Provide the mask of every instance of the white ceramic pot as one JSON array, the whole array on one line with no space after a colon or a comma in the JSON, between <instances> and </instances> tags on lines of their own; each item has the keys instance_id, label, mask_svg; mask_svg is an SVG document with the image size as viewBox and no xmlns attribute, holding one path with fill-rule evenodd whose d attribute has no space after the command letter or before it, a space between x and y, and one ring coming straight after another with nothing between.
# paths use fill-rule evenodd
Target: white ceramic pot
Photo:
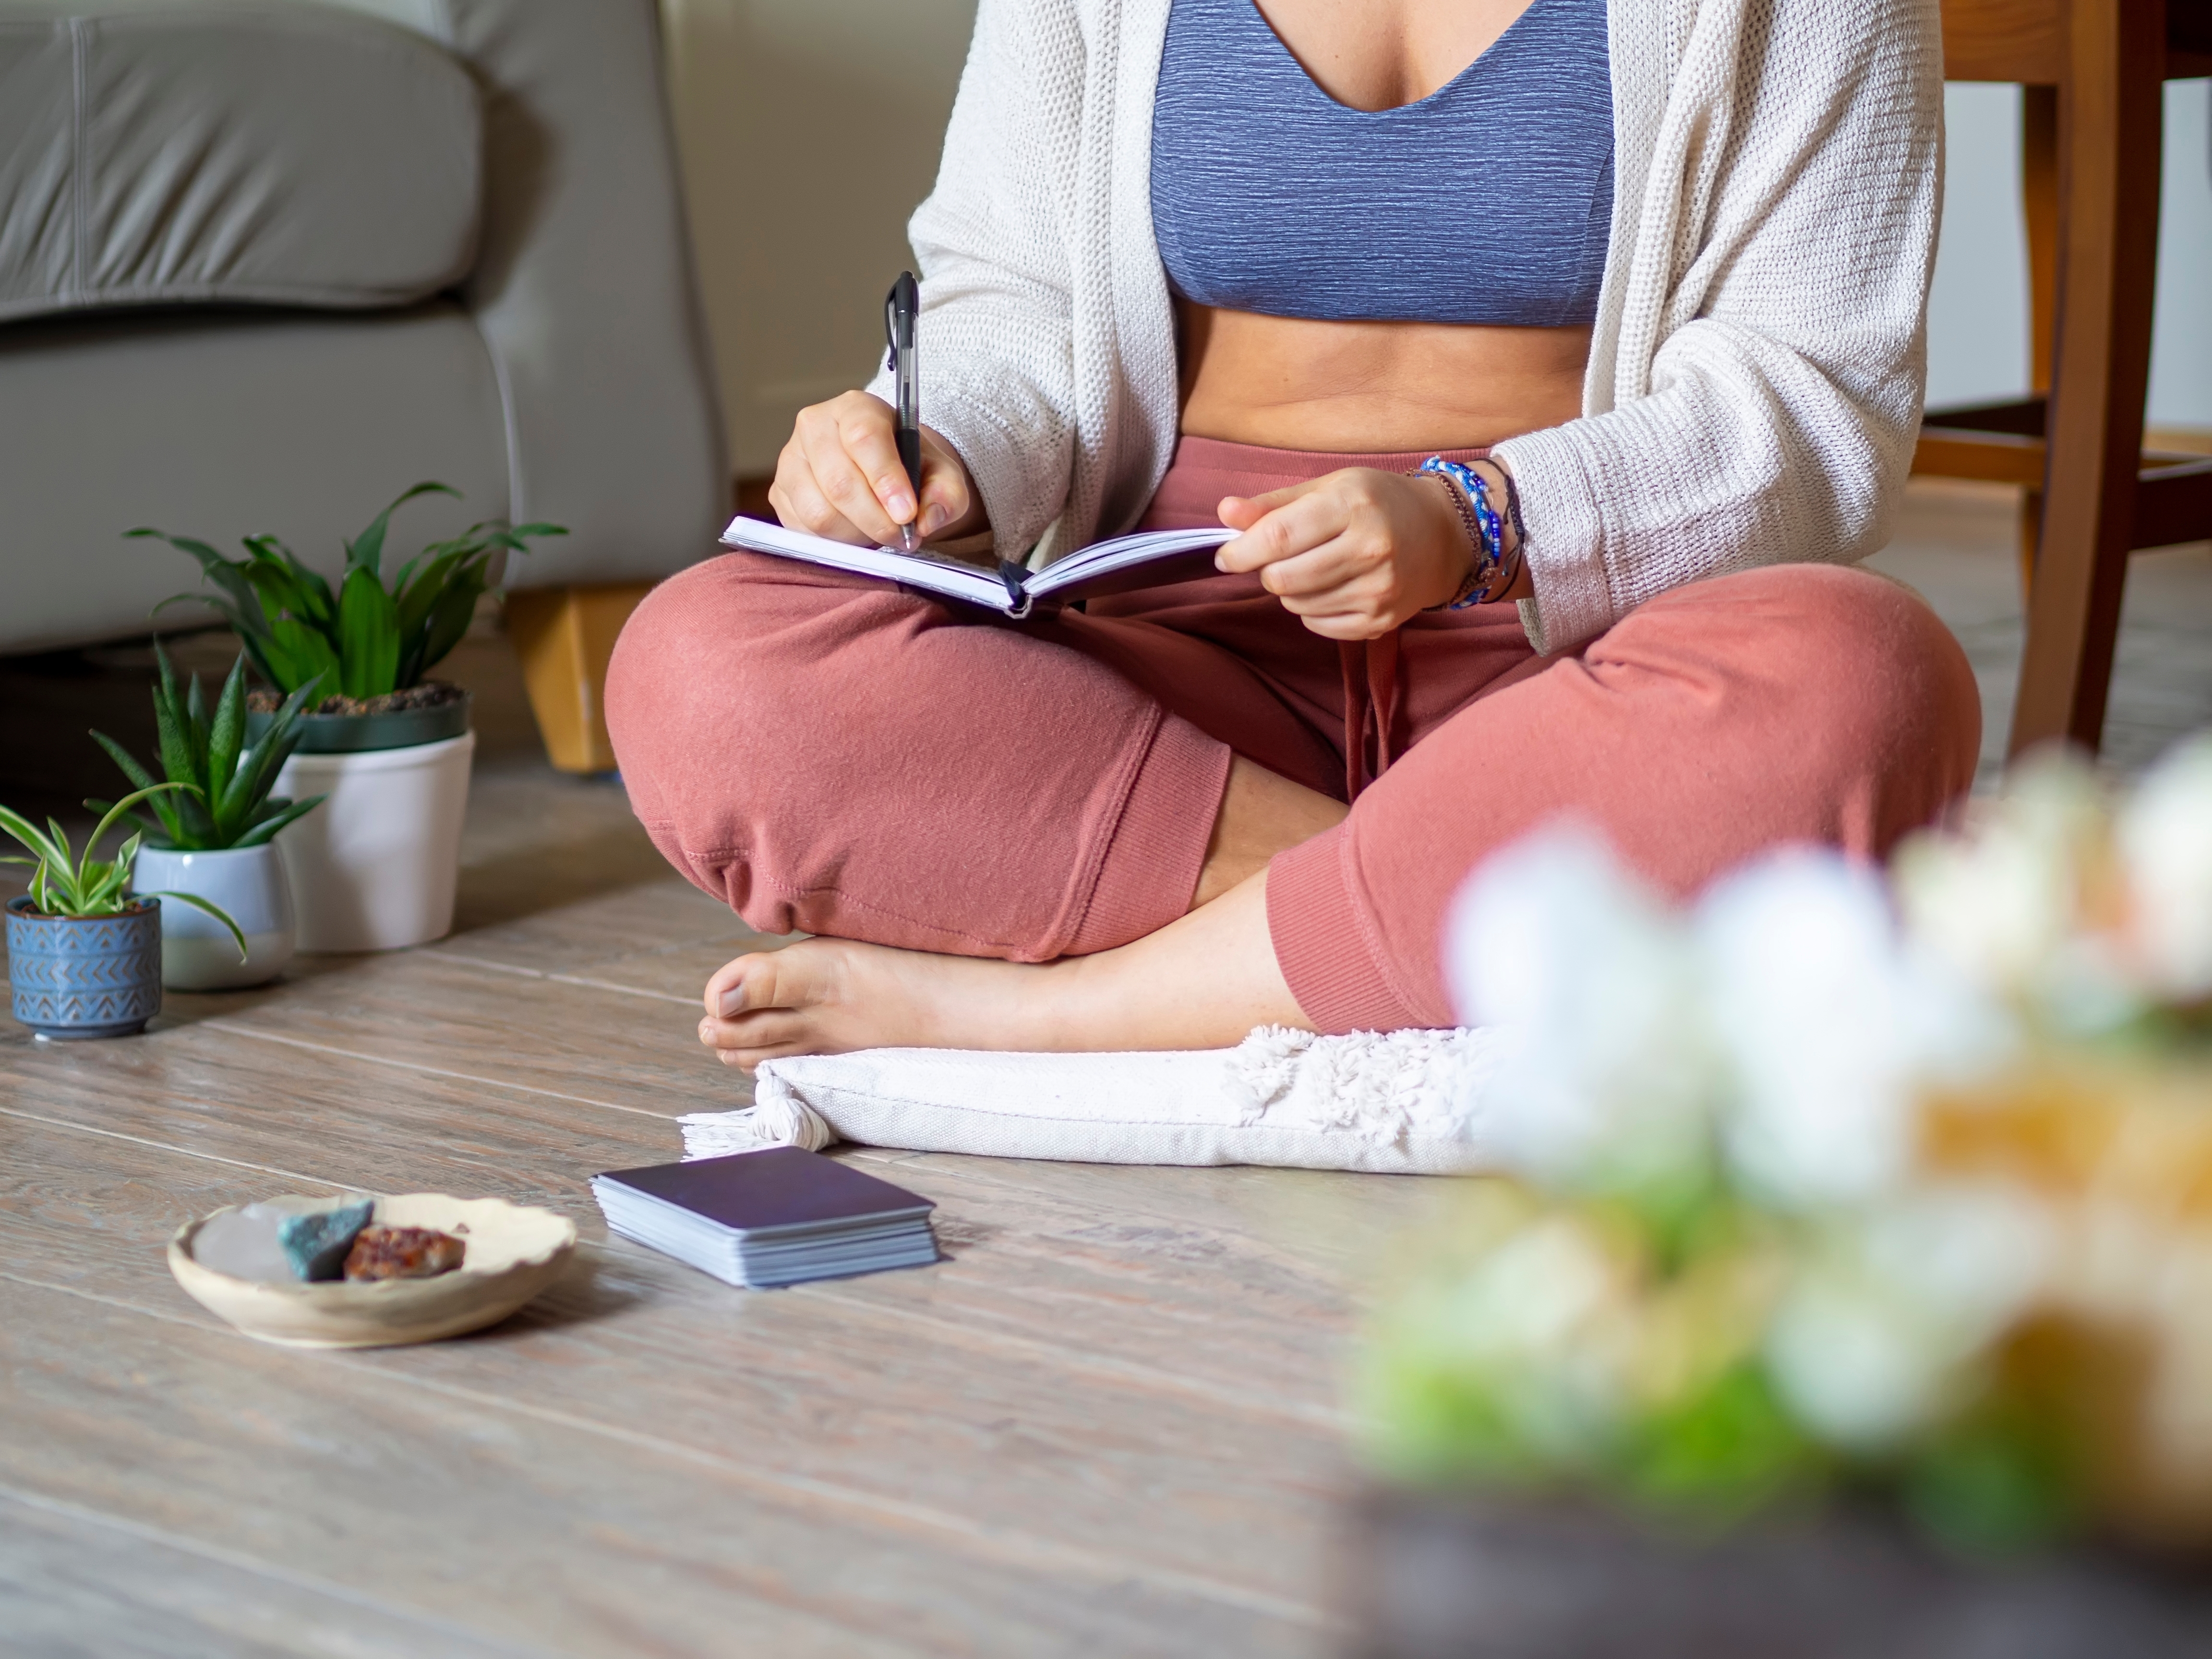
<instances>
[{"instance_id":1,"label":"white ceramic pot","mask_svg":"<svg viewBox=\"0 0 2212 1659\"><path fill-rule=\"evenodd\" d=\"M262 984L275 977L295 954L294 913L283 856L275 844L217 851L174 851L142 846L133 865L134 892L181 891L203 898L228 912L246 937L247 957L241 963L236 942L220 921L187 905L171 902L161 908L161 971L164 986L177 990L228 989Z\"/></svg>"},{"instance_id":2,"label":"white ceramic pot","mask_svg":"<svg viewBox=\"0 0 2212 1659\"><path fill-rule=\"evenodd\" d=\"M355 952L401 948L441 938L451 930L474 736L469 732L457 738L412 746L345 753L295 753L282 769L273 793L294 799L325 793L327 800L281 833L301 952Z\"/></svg>"}]
</instances>

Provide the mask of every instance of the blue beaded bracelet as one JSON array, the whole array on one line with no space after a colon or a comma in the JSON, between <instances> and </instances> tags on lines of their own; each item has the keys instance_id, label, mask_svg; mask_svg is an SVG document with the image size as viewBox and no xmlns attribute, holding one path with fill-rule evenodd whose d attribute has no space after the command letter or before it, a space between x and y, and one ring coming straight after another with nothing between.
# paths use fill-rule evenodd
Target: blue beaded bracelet
<instances>
[{"instance_id":1,"label":"blue beaded bracelet","mask_svg":"<svg viewBox=\"0 0 2212 1659\"><path fill-rule=\"evenodd\" d=\"M1489 499L1489 487L1480 475L1465 465L1433 454L1421 463L1417 471L1443 479L1469 534L1475 557L1466 579L1450 599L1430 609L1457 610L1487 602L1496 592L1510 583L1510 577L1499 580L1505 564L1504 522Z\"/></svg>"}]
</instances>

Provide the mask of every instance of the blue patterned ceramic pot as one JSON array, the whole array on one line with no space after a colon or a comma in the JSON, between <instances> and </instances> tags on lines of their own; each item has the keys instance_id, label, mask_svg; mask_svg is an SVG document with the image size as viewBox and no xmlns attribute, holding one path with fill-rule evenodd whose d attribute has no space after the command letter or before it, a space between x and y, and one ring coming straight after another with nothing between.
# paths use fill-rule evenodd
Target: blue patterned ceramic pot
<instances>
[{"instance_id":1,"label":"blue patterned ceramic pot","mask_svg":"<svg viewBox=\"0 0 2212 1659\"><path fill-rule=\"evenodd\" d=\"M47 916L35 912L27 896L8 902L6 929L14 1018L42 1036L57 1040L113 1036L137 1033L161 1006L161 909L158 899L141 899L136 910L121 915L84 918Z\"/></svg>"}]
</instances>

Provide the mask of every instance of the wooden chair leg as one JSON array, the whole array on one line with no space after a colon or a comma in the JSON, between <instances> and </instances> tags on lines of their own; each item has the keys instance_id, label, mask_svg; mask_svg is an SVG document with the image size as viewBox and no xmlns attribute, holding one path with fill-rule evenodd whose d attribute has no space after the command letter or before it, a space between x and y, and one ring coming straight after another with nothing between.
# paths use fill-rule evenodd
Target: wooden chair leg
<instances>
[{"instance_id":1,"label":"wooden chair leg","mask_svg":"<svg viewBox=\"0 0 2212 1659\"><path fill-rule=\"evenodd\" d=\"M2021 673L2008 748L2014 757L2044 739L2068 738L2094 751L2100 740L2134 522L2147 387L2158 222L2166 6L2134 0L2074 0L2064 10L2070 76L2059 98L2060 164L2068 207L2058 242L2057 320L2042 539L2028 603Z\"/></svg>"},{"instance_id":2,"label":"wooden chair leg","mask_svg":"<svg viewBox=\"0 0 2212 1659\"><path fill-rule=\"evenodd\" d=\"M2060 182L2059 90L2056 86L2030 86L2022 88L2022 187L2030 285L2030 383L2033 392L2046 395L2051 391L2057 324Z\"/></svg>"},{"instance_id":3,"label":"wooden chair leg","mask_svg":"<svg viewBox=\"0 0 2212 1659\"><path fill-rule=\"evenodd\" d=\"M623 625L651 588L649 583L538 588L510 592L504 601L507 629L523 669L527 693L550 761L557 769L574 775L612 771L617 764L604 716L603 700L609 659Z\"/></svg>"},{"instance_id":4,"label":"wooden chair leg","mask_svg":"<svg viewBox=\"0 0 2212 1659\"><path fill-rule=\"evenodd\" d=\"M2044 500L2039 490L2028 489L2022 492L2018 531L2018 556L2023 606L2032 599L2037 555L2042 534Z\"/></svg>"},{"instance_id":5,"label":"wooden chair leg","mask_svg":"<svg viewBox=\"0 0 2212 1659\"><path fill-rule=\"evenodd\" d=\"M2024 215L2027 242L2030 309L2030 384L2032 392L2047 398L2051 392L2057 324L2060 158L2058 88L2055 86L2028 86L2022 88L2022 173ZM2031 597L2044 520L2044 498L2039 489L2024 491L2018 545L2023 606Z\"/></svg>"}]
</instances>

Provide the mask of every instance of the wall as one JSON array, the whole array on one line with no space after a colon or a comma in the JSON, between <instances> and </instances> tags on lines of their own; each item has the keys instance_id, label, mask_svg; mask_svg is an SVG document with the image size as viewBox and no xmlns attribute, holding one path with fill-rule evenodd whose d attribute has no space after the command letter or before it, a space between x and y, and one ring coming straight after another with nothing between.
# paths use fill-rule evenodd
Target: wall
<instances>
[{"instance_id":1,"label":"wall","mask_svg":"<svg viewBox=\"0 0 2212 1659\"><path fill-rule=\"evenodd\" d=\"M903 222L930 185L973 17L973 0L663 0L678 128L707 304L721 372L734 471L748 477L769 474L798 408L865 380L881 350L882 294L909 258ZM1943 245L1931 300L1930 402L1938 405L2014 394L2027 387L2026 283L2019 202L2017 90L1956 85L1948 89L1950 165ZM2201 80L2169 87L2160 282L2150 412L2153 423L2212 430L2212 90Z\"/></svg>"},{"instance_id":2,"label":"wall","mask_svg":"<svg viewBox=\"0 0 2212 1659\"><path fill-rule=\"evenodd\" d=\"M973 0L663 0L677 125L707 311L719 361L733 470L742 477L769 474L799 408L865 381L884 350L883 298L899 270L911 264L903 224L931 185L973 18Z\"/></svg>"},{"instance_id":3,"label":"wall","mask_svg":"<svg viewBox=\"0 0 2212 1659\"><path fill-rule=\"evenodd\" d=\"M2001 86L1954 85L1947 88L1948 170L1942 240L1930 303L1929 404L1936 406L2002 398L2027 389L2026 250L2020 205L2018 88ZM2152 425L2212 430L2212 82L2169 82L2166 94L2160 260L2148 417Z\"/></svg>"}]
</instances>

